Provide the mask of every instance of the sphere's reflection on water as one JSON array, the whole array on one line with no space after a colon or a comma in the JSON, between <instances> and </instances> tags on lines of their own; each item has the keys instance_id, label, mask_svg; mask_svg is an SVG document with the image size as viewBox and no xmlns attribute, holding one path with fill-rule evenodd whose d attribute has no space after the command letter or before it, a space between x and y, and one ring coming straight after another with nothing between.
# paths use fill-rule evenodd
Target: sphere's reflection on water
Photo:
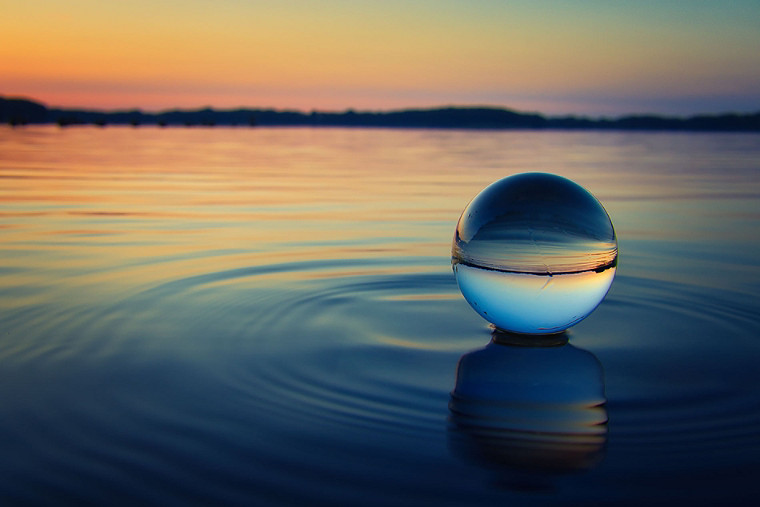
<instances>
[{"instance_id":1,"label":"sphere's reflection on water","mask_svg":"<svg viewBox=\"0 0 760 507\"><path fill-rule=\"evenodd\" d=\"M592 353L569 345L566 333L537 338L495 331L490 342L485 348L464 354L458 363L455 387L451 394L449 443L453 453L467 460L508 474L518 472L529 476L542 477L591 469L602 460L607 439L607 417L603 367Z\"/></svg>"}]
</instances>

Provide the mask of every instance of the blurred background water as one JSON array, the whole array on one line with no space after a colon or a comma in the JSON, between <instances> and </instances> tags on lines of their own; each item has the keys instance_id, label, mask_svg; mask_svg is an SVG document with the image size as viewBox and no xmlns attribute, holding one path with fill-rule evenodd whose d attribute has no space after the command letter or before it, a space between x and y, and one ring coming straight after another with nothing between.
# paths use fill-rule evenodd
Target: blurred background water
<instances>
[{"instance_id":1,"label":"blurred background water","mask_svg":"<svg viewBox=\"0 0 760 507\"><path fill-rule=\"evenodd\" d=\"M9 505L71 504L342 505L530 505L655 504L685 501L692 505L748 504L757 498L756 476L760 473L760 392L757 388L760 323L760 136L754 134L247 128L4 128L0 128L0 502ZM616 228L620 251L617 278L601 307L555 342L533 347L497 336L461 297L451 270L450 250L455 224L464 206L485 186L507 175L528 171L552 172L579 182L604 204Z\"/></svg>"}]
</instances>

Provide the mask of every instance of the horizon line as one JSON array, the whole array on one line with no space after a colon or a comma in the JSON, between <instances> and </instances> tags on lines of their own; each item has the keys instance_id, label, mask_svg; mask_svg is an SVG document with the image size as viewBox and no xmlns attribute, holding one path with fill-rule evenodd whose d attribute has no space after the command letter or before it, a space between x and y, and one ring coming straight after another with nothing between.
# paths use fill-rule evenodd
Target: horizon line
<instances>
[{"instance_id":1,"label":"horizon line","mask_svg":"<svg viewBox=\"0 0 760 507\"><path fill-rule=\"evenodd\" d=\"M523 110L508 106L485 103L443 103L439 105L373 109L360 109L352 107L341 109L303 109L295 107L286 107L243 105L228 107L217 107L210 104L188 107L174 106L158 109L150 109L137 106L127 106L110 109L93 106L66 106L52 105L28 95L0 95L0 99L29 101L43 106L49 110L89 112L103 114L113 114L136 113L154 115L176 112L197 112L204 111L227 112L248 110L257 111L269 111L281 113L316 114L381 114L418 111L431 111L451 109L475 110L479 109L506 111L524 115L536 115L549 119L573 118L598 121L640 117L656 117L662 119L688 119L701 117L750 116L760 114L760 107L750 112L742 112L731 110L710 113L672 114L654 112L626 113L611 115L594 115L583 113L550 114L535 110Z\"/></svg>"}]
</instances>

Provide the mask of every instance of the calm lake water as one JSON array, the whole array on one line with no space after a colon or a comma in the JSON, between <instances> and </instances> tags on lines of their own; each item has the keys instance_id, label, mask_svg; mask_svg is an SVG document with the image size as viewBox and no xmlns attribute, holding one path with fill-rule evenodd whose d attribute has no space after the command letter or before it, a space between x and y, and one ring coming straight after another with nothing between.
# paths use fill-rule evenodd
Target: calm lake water
<instances>
[{"instance_id":1,"label":"calm lake water","mask_svg":"<svg viewBox=\"0 0 760 507\"><path fill-rule=\"evenodd\" d=\"M382 130L364 129L212 128L208 129L0 127L0 505L570 505L633 504L746 505L757 499L760 464L760 299L760 134ZM488 184L507 175L529 171L553 172L579 182L603 203L616 228L620 252L617 276L602 306L550 347L491 342L491 329L462 298L451 270L450 249L457 218L469 200Z\"/></svg>"}]
</instances>

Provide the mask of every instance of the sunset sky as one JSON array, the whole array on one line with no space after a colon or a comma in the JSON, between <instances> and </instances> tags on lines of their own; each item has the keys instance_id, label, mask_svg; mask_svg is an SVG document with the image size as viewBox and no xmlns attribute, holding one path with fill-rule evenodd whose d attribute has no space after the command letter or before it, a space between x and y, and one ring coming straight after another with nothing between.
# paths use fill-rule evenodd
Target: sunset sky
<instances>
[{"instance_id":1,"label":"sunset sky","mask_svg":"<svg viewBox=\"0 0 760 507\"><path fill-rule=\"evenodd\" d=\"M331 110L357 109L369 110L446 105L493 105L554 114L612 115L649 112L682 115L701 113L760 111L760 0L518 1L499 0L269 1L241 0L131 0L127 2L105 2L101 0L0 0L0 95L32 97L52 106L161 109L211 106L221 108L241 106Z\"/></svg>"}]
</instances>

